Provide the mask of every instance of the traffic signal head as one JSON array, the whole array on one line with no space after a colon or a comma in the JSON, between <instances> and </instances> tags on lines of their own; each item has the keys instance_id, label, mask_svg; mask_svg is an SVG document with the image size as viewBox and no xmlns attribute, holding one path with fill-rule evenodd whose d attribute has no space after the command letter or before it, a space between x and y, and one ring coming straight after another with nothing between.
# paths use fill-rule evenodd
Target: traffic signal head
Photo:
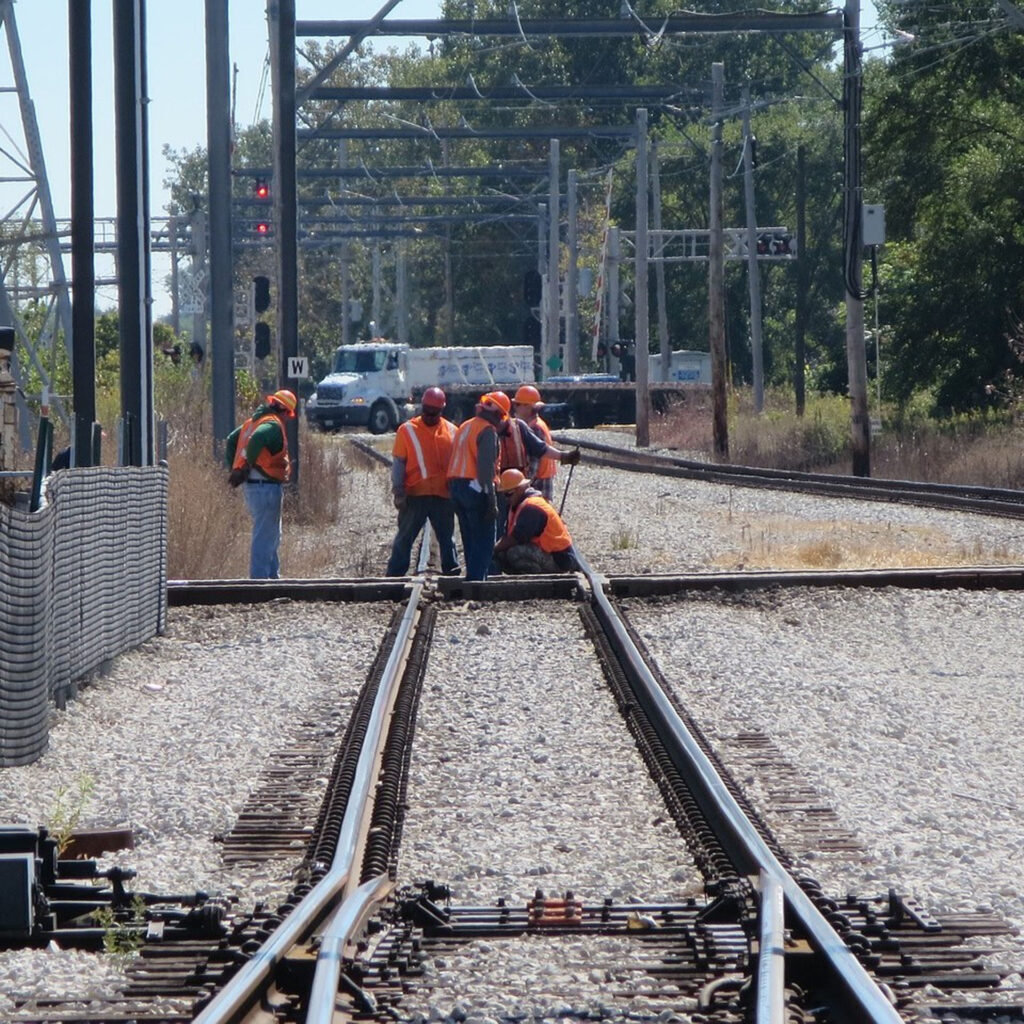
<instances>
[{"instance_id":1,"label":"traffic signal head","mask_svg":"<svg viewBox=\"0 0 1024 1024\"><path fill-rule=\"evenodd\" d=\"M541 275L537 270L531 269L526 272L524 276L524 300L527 306L536 306L540 304L542 297L542 292L543 284Z\"/></svg>"},{"instance_id":2,"label":"traffic signal head","mask_svg":"<svg viewBox=\"0 0 1024 1024\"><path fill-rule=\"evenodd\" d=\"M254 354L257 359L263 359L270 355L271 345L271 334L269 325L262 322L257 322L254 327Z\"/></svg>"},{"instance_id":3,"label":"traffic signal head","mask_svg":"<svg viewBox=\"0 0 1024 1024\"><path fill-rule=\"evenodd\" d=\"M270 307L270 282L268 277L260 275L253 278L253 285L254 307L256 313L263 313Z\"/></svg>"}]
</instances>

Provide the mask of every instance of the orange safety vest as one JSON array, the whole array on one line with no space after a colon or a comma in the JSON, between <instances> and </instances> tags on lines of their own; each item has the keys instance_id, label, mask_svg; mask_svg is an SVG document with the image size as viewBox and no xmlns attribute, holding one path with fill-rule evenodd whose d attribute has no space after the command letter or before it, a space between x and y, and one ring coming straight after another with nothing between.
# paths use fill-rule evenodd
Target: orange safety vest
<instances>
[{"instance_id":1,"label":"orange safety vest","mask_svg":"<svg viewBox=\"0 0 1024 1024\"><path fill-rule=\"evenodd\" d=\"M483 431L494 429L493 425L483 417L475 416L460 425L456 433L447 473L447 479L464 479L473 480L477 478L477 460L478 438Z\"/></svg>"},{"instance_id":2,"label":"orange safety vest","mask_svg":"<svg viewBox=\"0 0 1024 1024\"><path fill-rule=\"evenodd\" d=\"M498 474L508 469L517 469L529 476L529 468L530 458L527 453L521 430L517 425L517 420L510 418L508 432L499 435L500 441L499 447Z\"/></svg>"},{"instance_id":3,"label":"orange safety vest","mask_svg":"<svg viewBox=\"0 0 1024 1024\"><path fill-rule=\"evenodd\" d=\"M539 461L536 471L533 475L535 479L544 479L553 478L556 474L557 460L545 454ZM553 447L551 432L547 424L539 415L527 424L549 445Z\"/></svg>"},{"instance_id":4,"label":"orange safety vest","mask_svg":"<svg viewBox=\"0 0 1024 1024\"><path fill-rule=\"evenodd\" d=\"M249 418L242 426L238 436L232 468L239 469L247 465L246 450L249 441L256 429L263 424L272 421L281 427L283 446L279 453L273 455L267 447L262 448L253 466L269 479L282 483L288 480L290 475L290 461L288 455L286 430L278 417L273 414L265 414L257 419Z\"/></svg>"},{"instance_id":5,"label":"orange safety vest","mask_svg":"<svg viewBox=\"0 0 1024 1024\"><path fill-rule=\"evenodd\" d=\"M411 496L431 496L448 497L447 472L454 441L456 429L452 422L442 417L435 426L429 426L418 416L398 427L393 450L394 457L405 459L405 492Z\"/></svg>"},{"instance_id":6,"label":"orange safety vest","mask_svg":"<svg viewBox=\"0 0 1024 1024\"><path fill-rule=\"evenodd\" d=\"M546 513L547 519L545 528L539 536L532 538L530 542L536 545L546 552L551 553L567 550L572 544L572 538L563 521L550 503L539 494L534 494L526 497L516 508L510 517L508 533L513 534L515 525L521 511L528 505L538 508Z\"/></svg>"}]
</instances>

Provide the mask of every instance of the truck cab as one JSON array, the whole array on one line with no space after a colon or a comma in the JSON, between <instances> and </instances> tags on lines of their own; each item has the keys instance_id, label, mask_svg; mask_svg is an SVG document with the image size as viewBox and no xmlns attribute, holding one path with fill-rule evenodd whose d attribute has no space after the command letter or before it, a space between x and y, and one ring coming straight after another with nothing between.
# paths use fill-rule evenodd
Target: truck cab
<instances>
[{"instance_id":1,"label":"truck cab","mask_svg":"<svg viewBox=\"0 0 1024 1024\"><path fill-rule=\"evenodd\" d=\"M381 434L395 429L405 416L405 408L410 399L406 368L407 345L376 340L369 342L337 347L335 352L330 373L321 380L306 403L306 417L310 426L325 430L335 430L342 426L364 427L372 433Z\"/></svg>"}]
</instances>

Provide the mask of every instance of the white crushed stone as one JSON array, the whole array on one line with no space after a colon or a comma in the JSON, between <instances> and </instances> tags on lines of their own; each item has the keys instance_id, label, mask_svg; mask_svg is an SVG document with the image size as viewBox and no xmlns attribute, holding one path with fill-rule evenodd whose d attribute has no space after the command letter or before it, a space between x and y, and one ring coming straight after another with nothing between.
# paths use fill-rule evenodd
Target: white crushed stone
<instances>
[{"instance_id":1,"label":"white crushed stone","mask_svg":"<svg viewBox=\"0 0 1024 1024\"><path fill-rule=\"evenodd\" d=\"M995 593L892 591L809 592L789 597L786 611L685 602L632 612L666 672L712 733L734 732L739 723L766 729L821 789L871 854L867 865L804 855L809 872L841 894L894 883L934 910L990 907L1023 928L1022 782L1014 773L1022 730L1015 643L1024 596ZM417 850L408 821L400 871L451 883L460 902L572 889L589 900L614 894L672 899L692 891L695 876L672 825L654 823L655 792L645 815L616 798L630 786L636 756L607 697L589 680L593 658L576 618L546 606L504 605L443 613L440 628L467 637L432 651L412 768L448 771L462 792L426 814ZM45 822L57 791L89 773L98 783L82 825L134 827L139 847L118 858L140 870L136 887L162 891L236 891L242 903L287 891L289 864L268 878L223 869L212 835L227 830L253 781L234 782L232 766L283 741L276 733L295 707L314 713L324 700L350 701L374 654L391 609L345 606L339 622L335 609L306 605L298 622L287 607L171 609L168 634L126 655L55 718L50 751L34 765L0 771L0 796L7 821ZM1024 523L990 517L709 484L576 466L564 513L577 544L597 570L610 574L724 569L1022 564ZM462 976L467 965L529 979L541 996L506 1002L492 991L460 1004L440 986L424 1019L465 1019L482 1024L510 1004L520 1019L569 1015L568 1010L644 1019L655 1009L621 1000L601 1008L607 979L578 969L600 955L583 943L558 959L540 942L465 948L469 962L427 965L441 975ZM107 993L112 967L101 957L66 952L0 952L0 992ZM354 489L348 499L364 513L359 575L383 571L395 526L384 488ZM1007 999L1024 1000L1020 943L996 941L991 960L1008 965ZM588 832L574 814L582 793L601 800L601 826ZM464 744L474 757L479 780L441 756L446 745ZM501 776L510 749L527 766L532 789ZM439 859L455 822L465 838L459 861ZM324 576L341 572L331 553L348 535L322 539ZM454 657L480 643L472 671L454 670ZM607 748L587 746L589 729L610 730ZM529 826L500 815L517 807L530 807ZM559 503L569 474L560 470L554 493ZM634 855L638 834L644 836L643 858Z\"/></svg>"},{"instance_id":2,"label":"white crushed stone","mask_svg":"<svg viewBox=\"0 0 1024 1024\"><path fill-rule=\"evenodd\" d=\"M101 868L117 862L137 869L129 889L169 894L204 891L237 901L243 909L287 895L296 861L280 860L256 869L224 868L214 836L228 831L258 779L259 752L287 748L301 722L316 722L340 706L346 715L377 650L392 609L387 606L307 604L297 620L290 603L274 602L253 607L213 606L169 609L167 633L116 659L111 672L83 689L64 711L53 711L49 748L35 764L0 770L0 804L6 824L49 825L62 789L67 810L80 812L79 828L131 827L137 846L100 859ZM78 951L0 951L0 991L91 997L112 993L123 976L108 958Z\"/></svg>"},{"instance_id":3,"label":"white crushed stone","mask_svg":"<svg viewBox=\"0 0 1024 1024\"><path fill-rule=\"evenodd\" d=\"M570 890L583 903L646 901L677 902L703 893L701 880L622 721L577 613L567 607L502 603L446 610L438 615L417 725L398 882L437 877L439 865L458 905L492 905L502 896L511 906L523 906L540 889L547 898L561 898ZM638 956L637 944L623 938L583 937L572 942L535 935L514 940L470 943L442 962L427 962L425 982L433 991L403 999L404 1018L513 1017L615 1016L650 1005L642 995L652 979L637 968L614 974L596 968L603 960L627 964ZM633 1000L615 1000L613 992L633 991Z\"/></svg>"},{"instance_id":4,"label":"white crushed stone","mask_svg":"<svg viewBox=\"0 0 1024 1024\"><path fill-rule=\"evenodd\" d=\"M1019 630L1024 613L1024 594L1018 592L886 590L800 590L735 599L674 601L656 605L629 600L628 614L685 706L713 740L756 729L769 735L867 848L866 863L790 847L800 866L831 894L884 895L890 886L916 898L929 912L995 911L1019 932L1024 932L1024 778L1021 774L1020 746L1024 728L1024 704L1021 700ZM1003 985L1008 1001L1024 999L1024 939L1019 935L996 937L986 962L1010 972ZM770 810L770 797L754 784L748 791L780 834L786 827Z\"/></svg>"}]
</instances>

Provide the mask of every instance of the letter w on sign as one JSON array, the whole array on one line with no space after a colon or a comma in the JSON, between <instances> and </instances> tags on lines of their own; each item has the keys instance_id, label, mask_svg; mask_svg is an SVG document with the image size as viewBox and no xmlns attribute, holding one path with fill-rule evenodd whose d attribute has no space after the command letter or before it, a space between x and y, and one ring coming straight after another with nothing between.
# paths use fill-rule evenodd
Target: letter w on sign
<instances>
[{"instance_id":1,"label":"letter w on sign","mask_svg":"<svg viewBox=\"0 0 1024 1024\"><path fill-rule=\"evenodd\" d=\"M309 377L309 361L308 357L296 356L288 356L288 370L287 375L289 378L304 379Z\"/></svg>"}]
</instances>

